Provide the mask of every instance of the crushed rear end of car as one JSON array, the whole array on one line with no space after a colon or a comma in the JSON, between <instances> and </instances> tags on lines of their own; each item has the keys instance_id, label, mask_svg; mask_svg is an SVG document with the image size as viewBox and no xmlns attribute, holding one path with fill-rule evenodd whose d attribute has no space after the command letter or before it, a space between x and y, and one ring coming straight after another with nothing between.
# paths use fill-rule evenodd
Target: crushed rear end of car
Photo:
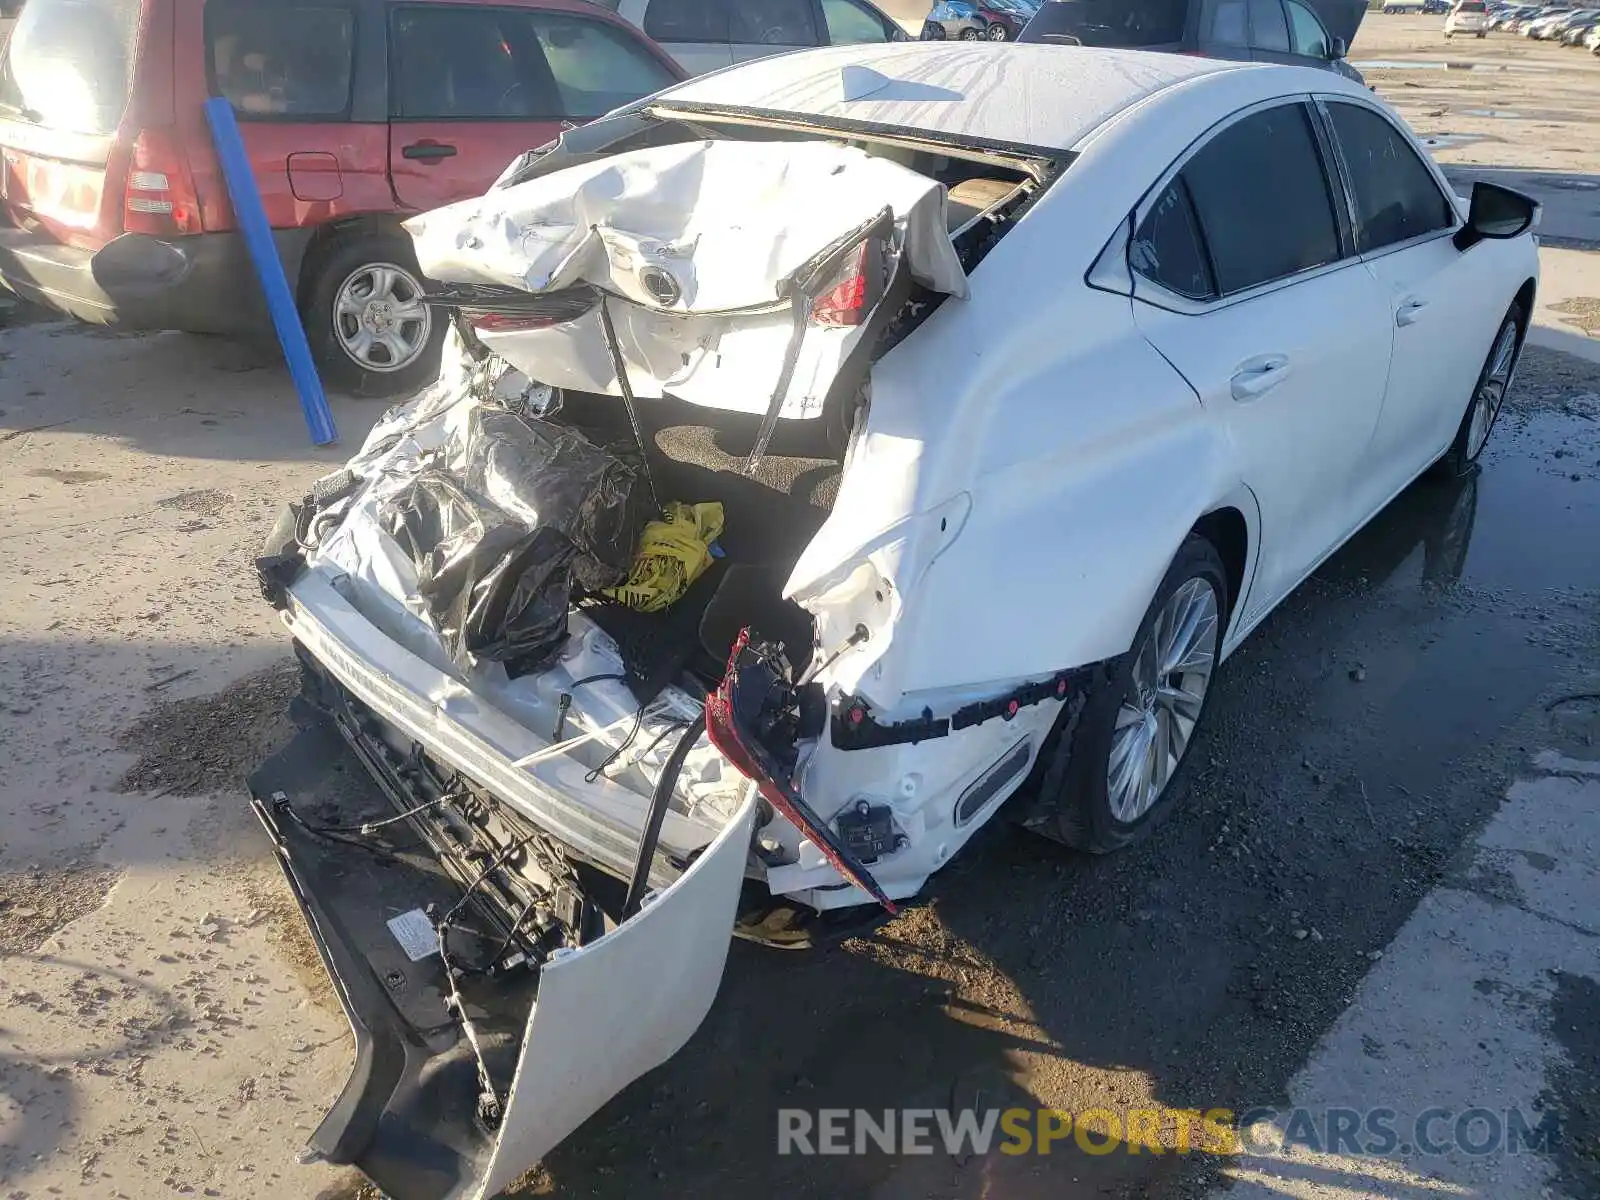
<instances>
[{"instance_id":1,"label":"crushed rear end of car","mask_svg":"<svg viewBox=\"0 0 1600 1200\"><path fill-rule=\"evenodd\" d=\"M946 691L934 704L897 705L889 652L916 579L961 529L963 498L871 531L824 532L841 489L885 487L884 477L859 467L875 366L935 309L966 296L967 274L1050 183L1062 161L890 136L847 137L781 119L660 107L614 116L514 163L487 196L424 215L408 224L438 309L452 323L439 381L377 423L361 452L286 513L257 569L304 666L300 739L251 776L252 793L356 1033L356 1069L312 1143L314 1155L359 1167L395 1200L493 1196L630 1081L677 1052L704 1017L717 991L731 933L792 948L896 910L1018 786L1058 712L1082 690L1082 670Z\"/></svg>"}]
</instances>

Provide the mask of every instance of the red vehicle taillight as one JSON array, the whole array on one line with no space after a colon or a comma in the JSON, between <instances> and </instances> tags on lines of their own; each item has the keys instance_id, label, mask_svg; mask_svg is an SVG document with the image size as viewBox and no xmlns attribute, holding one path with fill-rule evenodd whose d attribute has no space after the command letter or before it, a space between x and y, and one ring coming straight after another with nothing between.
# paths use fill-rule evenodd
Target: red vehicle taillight
<instances>
[{"instance_id":1,"label":"red vehicle taillight","mask_svg":"<svg viewBox=\"0 0 1600 1200\"><path fill-rule=\"evenodd\" d=\"M133 144L124 190L123 228L126 232L162 236L200 233L202 228L198 200L186 158L169 132L147 128L139 133Z\"/></svg>"},{"instance_id":2,"label":"red vehicle taillight","mask_svg":"<svg viewBox=\"0 0 1600 1200\"><path fill-rule=\"evenodd\" d=\"M519 332L550 328L563 322L560 318L544 315L517 315L487 313L472 316L469 321L475 331L492 334Z\"/></svg>"},{"instance_id":3,"label":"red vehicle taillight","mask_svg":"<svg viewBox=\"0 0 1600 1200\"><path fill-rule=\"evenodd\" d=\"M884 285L883 242L875 237L865 240L846 256L838 272L812 306L811 319L814 324L837 326L856 326L862 324L882 297Z\"/></svg>"}]
</instances>

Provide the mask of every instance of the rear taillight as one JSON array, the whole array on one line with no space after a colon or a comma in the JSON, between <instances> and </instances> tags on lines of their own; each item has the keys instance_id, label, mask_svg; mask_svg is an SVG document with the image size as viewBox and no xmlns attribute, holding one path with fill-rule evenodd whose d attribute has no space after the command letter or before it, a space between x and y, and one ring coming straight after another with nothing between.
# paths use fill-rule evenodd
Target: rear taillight
<instances>
[{"instance_id":1,"label":"rear taillight","mask_svg":"<svg viewBox=\"0 0 1600 1200\"><path fill-rule=\"evenodd\" d=\"M472 316L469 323L476 332L494 334L519 332L549 328L564 322L551 316L537 315L517 315L487 313Z\"/></svg>"},{"instance_id":2,"label":"rear taillight","mask_svg":"<svg viewBox=\"0 0 1600 1200\"><path fill-rule=\"evenodd\" d=\"M811 321L815 324L834 326L859 326L883 297L883 244L878 238L868 238L846 256L838 272L827 284L812 306Z\"/></svg>"},{"instance_id":3,"label":"rear taillight","mask_svg":"<svg viewBox=\"0 0 1600 1200\"><path fill-rule=\"evenodd\" d=\"M170 132L147 129L139 133L133 144L124 192L123 228L126 232L162 236L198 233L202 229L198 201L186 158Z\"/></svg>"}]
</instances>

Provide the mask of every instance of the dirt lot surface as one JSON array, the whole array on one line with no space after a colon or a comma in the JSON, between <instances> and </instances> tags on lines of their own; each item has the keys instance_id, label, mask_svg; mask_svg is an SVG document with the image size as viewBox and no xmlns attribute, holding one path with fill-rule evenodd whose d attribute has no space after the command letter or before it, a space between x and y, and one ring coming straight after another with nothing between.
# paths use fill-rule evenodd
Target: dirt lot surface
<instances>
[{"instance_id":1,"label":"dirt lot surface","mask_svg":"<svg viewBox=\"0 0 1600 1200\"><path fill-rule=\"evenodd\" d=\"M1438 19L1372 16L1351 56L1418 129L1453 170L1516 174L1542 189L1564 248L1547 250L1539 330L1478 478L1410 489L1299 590L1228 663L1177 814L1147 845L1107 859L1078 858L997 824L933 881L927 902L875 933L826 952L783 956L737 943L712 1016L678 1058L625 1091L543 1164L518 1194L567 1196L1064 1197L1204 1195L1221 1180L1217 1163L1197 1155L1087 1155L1062 1142L1051 1156L778 1157L777 1109L999 1106L1235 1109L1280 1102L1419 904L1442 884L1498 896L1463 857L1538 752L1599 759L1600 710L1565 696L1594 691L1600 651L1600 259L1580 247L1600 242L1600 59L1504 36L1446 46ZM126 336L18 319L0 333L0 534L13 567L0 620L0 1197L353 1197L351 1175L295 1159L349 1070L349 1035L239 781L286 732L287 645L247 566L278 505L342 459L380 410L372 402L337 401L346 450L309 451L286 374L268 351L190 335ZM1591 955L1530 1001L1565 1049L1527 1067L1552 1096L1593 1113L1595 970ZM1584 1196L1594 1127L1571 1158L1552 1163L1531 1192L1482 1190L1482 1196Z\"/></svg>"}]
</instances>

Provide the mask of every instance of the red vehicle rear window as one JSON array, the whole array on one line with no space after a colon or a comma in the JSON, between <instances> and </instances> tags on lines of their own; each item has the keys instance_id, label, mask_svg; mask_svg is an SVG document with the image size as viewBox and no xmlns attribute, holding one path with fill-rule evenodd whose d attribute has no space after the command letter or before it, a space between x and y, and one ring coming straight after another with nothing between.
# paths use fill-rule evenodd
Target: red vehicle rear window
<instances>
[{"instance_id":1,"label":"red vehicle rear window","mask_svg":"<svg viewBox=\"0 0 1600 1200\"><path fill-rule=\"evenodd\" d=\"M128 102L140 14L140 0L28 0L18 17L0 63L0 111L63 132L97 135L114 132Z\"/></svg>"}]
</instances>

